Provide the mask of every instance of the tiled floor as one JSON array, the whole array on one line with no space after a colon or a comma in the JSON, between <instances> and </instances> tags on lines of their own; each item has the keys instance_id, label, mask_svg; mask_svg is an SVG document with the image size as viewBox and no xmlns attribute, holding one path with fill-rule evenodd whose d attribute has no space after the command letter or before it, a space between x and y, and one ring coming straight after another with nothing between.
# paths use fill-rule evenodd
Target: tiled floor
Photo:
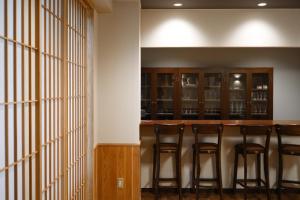
<instances>
[{"instance_id":1,"label":"tiled floor","mask_svg":"<svg viewBox=\"0 0 300 200\"><path fill-rule=\"evenodd\" d=\"M243 200L243 193L238 192L240 193L234 194L228 194L230 193L224 194L223 200ZM200 196L200 200L219 200L219 196L217 194L213 193L201 193ZM300 200L300 194L292 193L283 193L282 196L282 200ZM162 193L161 196L160 200L177 200L178 196L174 193ZM265 195L263 194L249 194L248 196L248 200L265 200L267 199ZM155 195L150 192L143 192L142 195L142 200L153 200ZM184 193L183 198L184 196L183 200L194 200L195 198L195 194L191 193ZM278 199L276 194L272 194L271 200L276 200Z\"/></svg>"}]
</instances>

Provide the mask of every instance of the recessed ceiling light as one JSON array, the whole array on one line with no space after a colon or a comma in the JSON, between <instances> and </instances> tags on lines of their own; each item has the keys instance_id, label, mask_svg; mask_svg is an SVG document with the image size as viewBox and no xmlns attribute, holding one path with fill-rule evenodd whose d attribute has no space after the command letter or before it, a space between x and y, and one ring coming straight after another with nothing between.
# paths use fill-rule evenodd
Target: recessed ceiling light
<instances>
[{"instance_id":1,"label":"recessed ceiling light","mask_svg":"<svg viewBox=\"0 0 300 200\"><path fill-rule=\"evenodd\" d=\"M263 7L267 6L267 3L266 2L262 2L257 4L259 7Z\"/></svg>"},{"instance_id":2,"label":"recessed ceiling light","mask_svg":"<svg viewBox=\"0 0 300 200\"><path fill-rule=\"evenodd\" d=\"M173 6L178 7L180 7L184 4L180 3L174 3Z\"/></svg>"}]
</instances>

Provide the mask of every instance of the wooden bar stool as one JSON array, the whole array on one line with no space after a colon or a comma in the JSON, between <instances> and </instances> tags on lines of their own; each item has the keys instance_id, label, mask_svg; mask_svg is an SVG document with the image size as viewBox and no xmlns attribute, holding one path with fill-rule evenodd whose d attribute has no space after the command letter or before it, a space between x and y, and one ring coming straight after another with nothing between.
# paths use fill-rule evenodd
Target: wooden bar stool
<instances>
[{"instance_id":1,"label":"wooden bar stool","mask_svg":"<svg viewBox=\"0 0 300 200\"><path fill-rule=\"evenodd\" d=\"M300 189L300 181L283 180L283 156L285 155L296 156L300 156L300 145L296 144L290 144L282 143L283 137L284 136L300 136L300 126L298 125L275 125L278 138L278 151L279 155L278 164L278 180L277 184L278 198L281 199L281 191L285 189Z\"/></svg>"},{"instance_id":2,"label":"wooden bar stool","mask_svg":"<svg viewBox=\"0 0 300 200\"><path fill-rule=\"evenodd\" d=\"M195 136L195 143L193 146L193 162L192 181L192 185L193 189L196 189L196 199L198 200L199 198L199 190L200 188L204 188L208 189L213 187L208 186L200 185L200 182L212 182L217 184L217 187L219 191L220 199L223 199L222 185L221 162L221 142L223 129L223 125L218 124L216 125L194 125L196 124L192 125L192 129ZM215 155L216 167L216 178L200 178L200 154L206 154ZM217 135L217 143L199 142L199 140L201 135Z\"/></svg>"},{"instance_id":3,"label":"wooden bar stool","mask_svg":"<svg viewBox=\"0 0 300 200\"><path fill-rule=\"evenodd\" d=\"M159 199L159 188L177 188L179 196L179 199L182 199L182 191L181 168L181 161L182 143L184 128L184 124L171 125L165 124L158 124L154 126L154 130L156 137L156 144L153 145L153 187L155 191L155 199ZM175 178L160 178L160 154L172 154L175 156L176 176ZM164 142L162 137L170 137L174 137L177 141L176 143ZM175 182L177 186L161 186L159 182Z\"/></svg>"},{"instance_id":4,"label":"wooden bar stool","mask_svg":"<svg viewBox=\"0 0 300 200\"><path fill-rule=\"evenodd\" d=\"M272 126L254 125L249 126L241 126L240 131L243 136L243 143L235 145L235 154L234 169L233 190L236 191L236 186L237 184L241 185L244 189L244 199L247 199L247 193L249 188L256 189L265 189L267 194L267 199L270 200L269 176L269 158L268 154L269 150L270 137L272 130ZM256 155L257 162L256 165L256 175L257 175L256 179L247 179L247 156L248 154ZM237 179L238 159L239 154L243 156L244 162L244 179ZM257 143L251 143L247 140L251 136L265 136L265 146ZM260 170L261 168L261 153L264 157L264 168L265 180L262 179ZM248 183L256 183L256 186L248 186Z\"/></svg>"}]
</instances>

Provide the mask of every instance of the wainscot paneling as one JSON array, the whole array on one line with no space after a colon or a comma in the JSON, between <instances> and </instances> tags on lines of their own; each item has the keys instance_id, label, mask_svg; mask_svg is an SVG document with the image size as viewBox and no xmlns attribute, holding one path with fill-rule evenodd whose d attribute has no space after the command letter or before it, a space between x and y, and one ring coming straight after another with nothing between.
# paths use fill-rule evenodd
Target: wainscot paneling
<instances>
[{"instance_id":1,"label":"wainscot paneling","mask_svg":"<svg viewBox=\"0 0 300 200\"><path fill-rule=\"evenodd\" d=\"M141 200L140 183L140 144L98 144L94 150L94 200ZM117 188L117 178L124 178L124 188Z\"/></svg>"}]
</instances>

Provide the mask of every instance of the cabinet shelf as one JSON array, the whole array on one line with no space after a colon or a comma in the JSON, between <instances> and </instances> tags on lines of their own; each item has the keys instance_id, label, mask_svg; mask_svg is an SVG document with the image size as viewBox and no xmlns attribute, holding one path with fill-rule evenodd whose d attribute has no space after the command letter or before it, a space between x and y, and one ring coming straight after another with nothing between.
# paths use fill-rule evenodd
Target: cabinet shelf
<instances>
[{"instance_id":1,"label":"cabinet shelf","mask_svg":"<svg viewBox=\"0 0 300 200\"><path fill-rule=\"evenodd\" d=\"M256 100L252 99L251 101L256 102L268 102L268 100L262 99L264 100L260 100L254 99Z\"/></svg>"},{"instance_id":2,"label":"cabinet shelf","mask_svg":"<svg viewBox=\"0 0 300 200\"><path fill-rule=\"evenodd\" d=\"M244 99L230 99L230 102L243 102L247 100Z\"/></svg>"},{"instance_id":3,"label":"cabinet shelf","mask_svg":"<svg viewBox=\"0 0 300 200\"><path fill-rule=\"evenodd\" d=\"M220 102L222 100L218 99L205 99L205 102Z\"/></svg>"},{"instance_id":4,"label":"cabinet shelf","mask_svg":"<svg viewBox=\"0 0 300 200\"><path fill-rule=\"evenodd\" d=\"M259 92L259 91L263 92L267 92L269 90L267 89L252 89L252 91Z\"/></svg>"},{"instance_id":5,"label":"cabinet shelf","mask_svg":"<svg viewBox=\"0 0 300 200\"><path fill-rule=\"evenodd\" d=\"M222 114L220 113L204 113L204 115L209 116L218 116Z\"/></svg>"},{"instance_id":6,"label":"cabinet shelf","mask_svg":"<svg viewBox=\"0 0 300 200\"><path fill-rule=\"evenodd\" d=\"M180 115L185 116L196 116L200 114L198 113L183 113Z\"/></svg>"},{"instance_id":7,"label":"cabinet shelf","mask_svg":"<svg viewBox=\"0 0 300 200\"><path fill-rule=\"evenodd\" d=\"M197 99L182 99L182 101L192 102L197 101L199 100Z\"/></svg>"},{"instance_id":8,"label":"cabinet shelf","mask_svg":"<svg viewBox=\"0 0 300 200\"><path fill-rule=\"evenodd\" d=\"M239 92L243 91L246 91L246 89L228 89L231 91L241 91Z\"/></svg>"},{"instance_id":9,"label":"cabinet shelf","mask_svg":"<svg viewBox=\"0 0 300 200\"><path fill-rule=\"evenodd\" d=\"M205 86L205 88L210 89L220 89L222 87L220 86Z\"/></svg>"},{"instance_id":10,"label":"cabinet shelf","mask_svg":"<svg viewBox=\"0 0 300 200\"><path fill-rule=\"evenodd\" d=\"M159 88L174 88L174 86L156 86Z\"/></svg>"},{"instance_id":11,"label":"cabinet shelf","mask_svg":"<svg viewBox=\"0 0 300 200\"><path fill-rule=\"evenodd\" d=\"M157 101L165 101L172 102L174 100L172 99L157 99Z\"/></svg>"},{"instance_id":12,"label":"cabinet shelf","mask_svg":"<svg viewBox=\"0 0 300 200\"><path fill-rule=\"evenodd\" d=\"M193 89L197 89L198 87L198 85L185 85L187 86L182 86L183 89L189 88Z\"/></svg>"},{"instance_id":13,"label":"cabinet shelf","mask_svg":"<svg viewBox=\"0 0 300 200\"><path fill-rule=\"evenodd\" d=\"M240 116L244 116L246 114L244 113L231 113L228 115L237 116L237 115Z\"/></svg>"},{"instance_id":14,"label":"cabinet shelf","mask_svg":"<svg viewBox=\"0 0 300 200\"><path fill-rule=\"evenodd\" d=\"M174 115L174 113L155 113L158 115Z\"/></svg>"}]
</instances>

